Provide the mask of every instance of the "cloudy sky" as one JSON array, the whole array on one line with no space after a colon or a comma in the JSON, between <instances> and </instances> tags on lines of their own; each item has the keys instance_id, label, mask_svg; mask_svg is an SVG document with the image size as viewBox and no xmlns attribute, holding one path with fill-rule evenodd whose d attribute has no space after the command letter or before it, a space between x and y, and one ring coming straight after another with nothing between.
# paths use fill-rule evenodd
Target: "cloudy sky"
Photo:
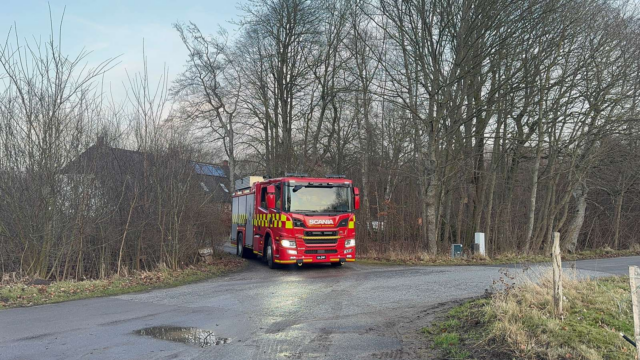
<instances>
[{"instance_id":1,"label":"cloudy sky","mask_svg":"<svg viewBox=\"0 0 640 360\"><path fill-rule=\"evenodd\" d=\"M63 52L69 55L77 55L83 48L92 52L87 59L89 65L96 64L106 59L116 57L119 64L107 74L106 79L111 86L116 97L123 96L122 83L127 81L126 70L131 74L142 69L142 53L143 39L152 79L161 76L164 65L168 67L170 80L181 71L186 60L186 52L172 24L191 21L197 24L205 34L216 33L221 26L233 33L238 28L229 22L242 14L238 7L244 1L238 0L188 0L184 1L156 0L2 0L0 15L0 33L3 43L11 27L17 27L19 38L33 41L40 38L46 39L51 32L49 16L50 5L56 34L64 11L64 20L62 30Z\"/></svg>"}]
</instances>

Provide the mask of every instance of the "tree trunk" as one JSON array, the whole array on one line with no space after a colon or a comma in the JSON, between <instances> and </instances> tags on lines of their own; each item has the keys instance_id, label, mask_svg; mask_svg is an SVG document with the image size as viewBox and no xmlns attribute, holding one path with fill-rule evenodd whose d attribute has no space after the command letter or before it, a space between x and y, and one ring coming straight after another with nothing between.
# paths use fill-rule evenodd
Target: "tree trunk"
<instances>
[{"instance_id":1,"label":"tree trunk","mask_svg":"<svg viewBox=\"0 0 640 360\"><path fill-rule=\"evenodd\" d=\"M529 204L528 216L527 231L525 241L525 245L524 250L525 254L529 254L531 246L532 239L535 220L536 201L537 195L539 171L542 153L542 144L543 138L539 136L536 151L536 158L532 174L532 187L530 199ZM538 123L539 131L539 135L541 135L542 131L542 126L541 121Z\"/></svg>"},{"instance_id":2,"label":"tree trunk","mask_svg":"<svg viewBox=\"0 0 640 360\"><path fill-rule=\"evenodd\" d=\"M614 229L614 249L619 250L620 246L619 235L620 237L620 227L622 207L623 203L624 193L622 192L616 196L615 212Z\"/></svg>"},{"instance_id":3,"label":"tree trunk","mask_svg":"<svg viewBox=\"0 0 640 360\"><path fill-rule=\"evenodd\" d=\"M575 252L577 246L579 234L584 221L586 209L586 201L588 189L584 181L580 181L574 190L573 195L576 200L576 211L569 227L567 234L567 241L564 248L571 253Z\"/></svg>"},{"instance_id":4,"label":"tree trunk","mask_svg":"<svg viewBox=\"0 0 640 360\"><path fill-rule=\"evenodd\" d=\"M432 130L428 140L428 150L429 148L427 173L428 177L428 186L426 190L426 203L427 209L426 213L428 246L428 250L431 255L436 255L438 250L437 247L437 231L436 208L439 201L438 182L438 177L436 169L436 142L435 135Z\"/></svg>"},{"instance_id":5,"label":"tree trunk","mask_svg":"<svg viewBox=\"0 0 640 360\"><path fill-rule=\"evenodd\" d=\"M231 115L229 115L228 129L228 142L229 140L228 149L229 173L229 182L230 188L229 190L232 194L235 190L235 169L236 165L235 152L235 138L234 134L233 123L231 120Z\"/></svg>"}]
</instances>

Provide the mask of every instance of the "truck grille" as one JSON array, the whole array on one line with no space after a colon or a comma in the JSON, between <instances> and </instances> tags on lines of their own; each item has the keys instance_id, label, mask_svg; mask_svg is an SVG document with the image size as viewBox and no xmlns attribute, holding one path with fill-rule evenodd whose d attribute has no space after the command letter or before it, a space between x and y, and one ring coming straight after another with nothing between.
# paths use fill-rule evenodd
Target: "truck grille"
<instances>
[{"instance_id":1,"label":"truck grille","mask_svg":"<svg viewBox=\"0 0 640 360\"><path fill-rule=\"evenodd\" d=\"M304 236L307 237L321 237L336 236L338 235L337 231L305 231Z\"/></svg>"},{"instance_id":2,"label":"truck grille","mask_svg":"<svg viewBox=\"0 0 640 360\"><path fill-rule=\"evenodd\" d=\"M305 231L303 237L305 244L310 245L333 245L337 244L339 237L337 231Z\"/></svg>"},{"instance_id":3,"label":"truck grille","mask_svg":"<svg viewBox=\"0 0 640 360\"><path fill-rule=\"evenodd\" d=\"M330 250L307 250L306 249L305 254L333 254L337 253L337 250L333 249L328 249Z\"/></svg>"},{"instance_id":4,"label":"truck grille","mask_svg":"<svg viewBox=\"0 0 640 360\"><path fill-rule=\"evenodd\" d=\"M310 245L333 245L337 244L338 239L304 239L305 244Z\"/></svg>"}]
</instances>

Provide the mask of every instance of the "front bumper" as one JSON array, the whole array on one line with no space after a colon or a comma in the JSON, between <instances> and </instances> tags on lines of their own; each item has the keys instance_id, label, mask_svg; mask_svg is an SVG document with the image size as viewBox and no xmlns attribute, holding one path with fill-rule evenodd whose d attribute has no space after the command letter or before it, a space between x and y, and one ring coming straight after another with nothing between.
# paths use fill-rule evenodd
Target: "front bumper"
<instances>
[{"instance_id":1,"label":"front bumper","mask_svg":"<svg viewBox=\"0 0 640 360\"><path fill-rule=\"evenodd\" d=\"M303 250L298 250L299 252L296 256L288 253L287 251L292 249L280 249L278 256L274 261L279 264L297 264L299 265L313 263L321 263L354 262L356 261L355 248L350 248L351 252L345 254L344 250L335 253L319 254L305 254Z\"/></svg>"}]
</instances>

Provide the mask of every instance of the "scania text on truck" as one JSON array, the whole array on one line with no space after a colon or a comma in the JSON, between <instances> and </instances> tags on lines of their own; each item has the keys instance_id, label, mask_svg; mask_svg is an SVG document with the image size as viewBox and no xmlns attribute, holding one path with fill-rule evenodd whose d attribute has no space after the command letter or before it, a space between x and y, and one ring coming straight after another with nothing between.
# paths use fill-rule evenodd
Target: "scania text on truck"
<instances>
[{"instance_id":1,"label":"scania text on truck","mask_svg":"<svg viewBox=\"0 0 640 360\"><path fill-rule=\"evenodd\" d=\"M236 181L233 196L231 242L236 248L237 255L244 257L255 253L273 269L281 264L330 263L335 266L356 260L355 223L354 210L358 210L360 203L359 191L351 181L340 175L328 175L323 178L312 178L302 174L289 174L281 178L267 179L257 176L251 176Z\"/></svg>"}]
</instances>

